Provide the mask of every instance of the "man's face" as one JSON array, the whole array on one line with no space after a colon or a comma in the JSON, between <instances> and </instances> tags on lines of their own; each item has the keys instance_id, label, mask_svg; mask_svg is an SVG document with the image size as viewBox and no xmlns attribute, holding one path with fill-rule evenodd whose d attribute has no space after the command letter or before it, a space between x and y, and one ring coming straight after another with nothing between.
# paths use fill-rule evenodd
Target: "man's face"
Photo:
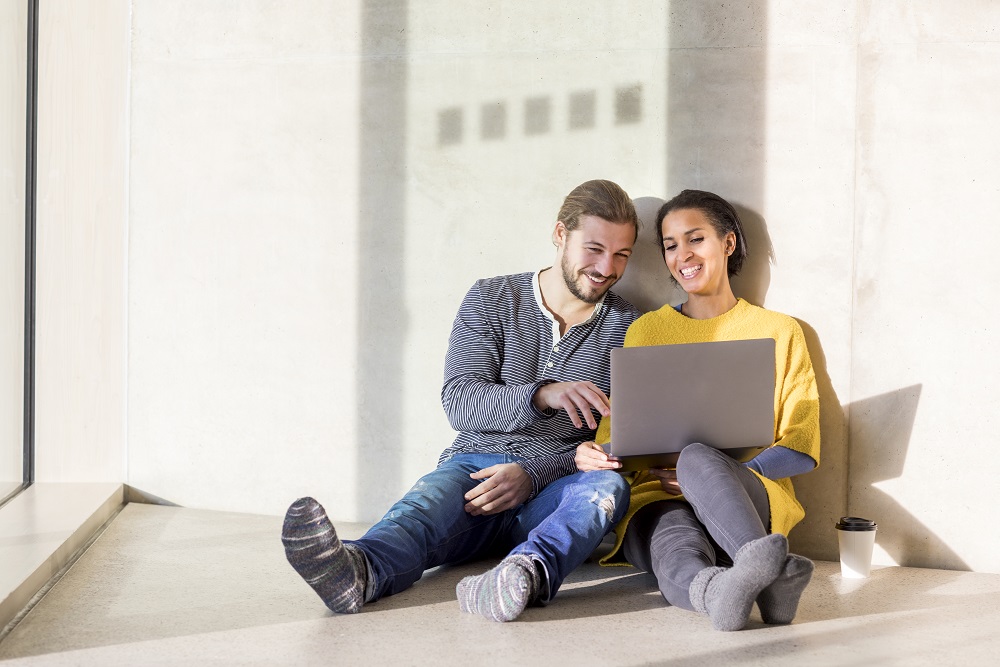
<instances>
[{"instance_id":1,"label":"man's face","mask_svg":"<svg viewBox=\"0 0 1000 667\"><path fill-rule=\"evenodd\" d=\"M590 304L596 304L611 287L623 275L635 241L635 228L630 224L613 223L597 216L585 215L580 218L578 228L569 232L561 222L557 223L554 236L561 255L560 264L563 278L568 289L576 298Z\"/></svg>"}]
</instances>

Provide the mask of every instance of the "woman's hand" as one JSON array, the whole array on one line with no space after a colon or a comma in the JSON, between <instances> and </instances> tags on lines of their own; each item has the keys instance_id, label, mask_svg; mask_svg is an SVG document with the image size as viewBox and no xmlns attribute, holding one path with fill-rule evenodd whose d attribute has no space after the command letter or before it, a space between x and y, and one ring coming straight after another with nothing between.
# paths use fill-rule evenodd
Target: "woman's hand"
<instances>
[{"instance_id":1,"label":"woman's hand","mask_svg":"<svg viewBox=\"0 0 1000 667\"><path fill-rule=\"evenodd\" d=\"M583 471L606 470L612 470L622 467L617 458L607 455L602 447L591 440L583 443L577 447L575 458L575 462L578 470Z\"/></svg>"},{"instance_id":2,"label":"woman's hand","mask_svg":"<svg viewBox=\"0 0 1000 667\"><path fill-rule=\"evenodd\" d=\"M678 496L683 494L678 484L677 479L676 469L652 468L648 471L659 479L662 488L667 494Z\"/></svg>"}]
</instances>

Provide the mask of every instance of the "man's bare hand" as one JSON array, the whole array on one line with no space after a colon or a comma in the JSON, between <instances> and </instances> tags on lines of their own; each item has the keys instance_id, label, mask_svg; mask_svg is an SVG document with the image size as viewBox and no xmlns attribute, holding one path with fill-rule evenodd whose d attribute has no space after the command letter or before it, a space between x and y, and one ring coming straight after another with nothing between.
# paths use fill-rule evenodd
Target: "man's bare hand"
<instances>
[{"instance_id":1,"label":"man's bare hand","mask_svg":"<svg viewBox=\"0 0 1000 667\"><path fill-rule=\"evenodd\" d=\"M506 463L488 467L470 475L474 479L485 480L465 494L465 511L475 516L495 514L520 505L530 496L533 487L531 477L517 463Z\"/></svg>"},{"instance_id":2,"label":"man's bare hand","mask_svg":"<svg viewBox=\"0 0 1000 667\"><path fill-rule=\"evenodd\" d=\"M583 443L577 447L575 458L575 462L578 470L583 471L605 470L609 469L613 470L622 467L617 458L611 457L606 454L602 446L598 445L592 441L588 441Z\"/></svg>"},{"instance_id":3,"label":"man's bare hand","mask_svg":"<svg viewBox=\"0 0 1000 667\"><path fill-rule=\"evenodd\" d=\"M535 406L540 410L564 410L569 416L573 424L578 428L582 428L584 421L590 429L597 429L597 423L592 413L593 409L603 416L608 416L610 412L610 403L608 398L601 389L591 382L581 381L579 382L557 382L541 386L536 392L532 399Z\"/></svg>"},{"instance_id":4,"label":"man's bare hand","mask_svg":"<svg viewBox=\"0 0 1000 667\"><path fill-rule=\"evenodd\" d=\"M681 489L677 482L677 478L676 469L653 468L648 471L659 479L662 489L668 494L677 496L682 495Z\"/></svg>"}]
</instances>

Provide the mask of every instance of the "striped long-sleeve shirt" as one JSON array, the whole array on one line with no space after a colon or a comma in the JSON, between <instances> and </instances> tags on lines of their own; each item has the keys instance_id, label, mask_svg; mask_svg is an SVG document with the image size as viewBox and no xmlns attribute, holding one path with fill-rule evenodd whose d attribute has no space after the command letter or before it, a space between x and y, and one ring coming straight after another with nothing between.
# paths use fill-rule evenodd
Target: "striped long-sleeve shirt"
<instances>
[{"instance_id":1,"label":"striped long-sleeve shirt","mask_svg":"<svg viewBox=\"0 0 1000 667\"><path fill-rule=\"evenodd\" d=\"M539 411L531 402L536 389L546 383L566 381L591 381L610 396L610 349L622 346L627 328L640 314L631 304L609 290L587 321L570 327L563 336L559 336L559 325L542 303L537 273L524 273L479 280L468 292L455 319L446 356L442 400L449 422L459 433L453 444L440 455L439 464L456 454L466 452L508 454L522 459L518 462L533 480L532 498L548 483L575 471L574 455L577 445L594 437L595 430L575 427L565 411Z\"/></svg>"}]
</instances>

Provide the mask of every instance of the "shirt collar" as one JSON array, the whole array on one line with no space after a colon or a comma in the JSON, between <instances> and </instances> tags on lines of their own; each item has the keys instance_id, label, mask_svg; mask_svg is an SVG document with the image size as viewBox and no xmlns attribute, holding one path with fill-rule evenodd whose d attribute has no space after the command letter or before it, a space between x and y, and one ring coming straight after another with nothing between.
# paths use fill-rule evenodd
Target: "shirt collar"
<instances>
[{"instance_id":1,"label":"shirt collar","mask_svg":"<svg viewBox=\"0 0 1000 667\"><path fill-rule=\"evenodd\" d=\"M559 340L559 324L552 314L544 304L540 290L539 275L545 268L534 273L532 277L532 288L535 299L539 309L545 317L549 319L552 324L553 330L553 340ZM598 315L602 308L608 292L606 292L595 305L591 315L584 321L568 328L566 333L568 334L573 327L585 325L591 323ZM554 266L551 270L556 270Z\"/></svg>"}]
</instances>

